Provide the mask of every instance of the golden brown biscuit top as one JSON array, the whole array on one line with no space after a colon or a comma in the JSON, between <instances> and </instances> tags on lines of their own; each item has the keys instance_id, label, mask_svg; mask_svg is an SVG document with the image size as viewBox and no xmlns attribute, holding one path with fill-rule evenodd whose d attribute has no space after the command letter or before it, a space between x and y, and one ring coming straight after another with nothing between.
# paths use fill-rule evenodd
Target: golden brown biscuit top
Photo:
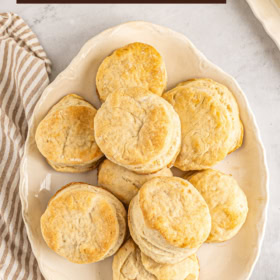
<instances>
[{"instance_id":1,"label":"golden brown biscuit top","mask_svg":"<svg viewBox=\"0 0 280 280\"><path fill-rule=\"evenodd\" d=\"M181 121L182 135L182 142L181 151L174 165L184 171L202 169L213 165L224 158L230 150L232 142L230 136L231 136L232 122L229 114L225 108L221 105L217 99L213 97L205 91L199 89L184 87L177 87L162 95L172 105L179 116Z\"/></svg>"},{"instance_id":2,"label":"golden brown biscuit top","mask_svg":"<svg viewBox=\"0 0 280 280\"><path fill-rule=\"evenodd\" d=\"M240 119L238 105L235 98L233 94L226 86L211 79L207 78L202 78L198 79L192 79L178 84L177 86L183 86L191 88L194 88L202 90L206 90L212 96L218 99L223 106L227 109L231 116L233 123L233 128L232 133L234 134L232 138L232 145L231 152L238 148L242 145L243 137L243 125Z\"/></svg>"},{"instance_id":3,"label":"golden brown biscuit top","mask_svg":"<svg viewBox=\"0 0 280 280\"><path fill-rule=\"evenodd\" d=\"M107 158L120 164L127 165L135 165L148 163L169 150L172 140L173 135L169 132L173 130L173 114L176 114L170 104L163 99L141 88L128 88L119 90L110 95L98 111L94 120L95 128L95 138L98 145Z\"/></svg>"},{"instance_id":4,"label":"golden brown biscuit top","mask_svg":"<svg viewBox=\"0 0 280 280\"><path fill-rule=\"evenodd\" d=\"M147 226L159 232L169 244L181 248L195 248L200 246L207 238L210 232L211 226L211 219L208 207L203 198L195 188L187 181L177 177L157 177L145 183L139 191L139 202L142 213Z\"/></svg>"},{"instance_id":5,"label":"golden brown biscuit top","mask_svg":"<svg viewBox=\"0 0 280 280\"><path fill-rule=\"evenodd\" d=\"M94 119L96 112L95 108L79 96L71 94L63 98L54 106L40 123L37 128L35 137L38 148L43 155L45 157L50 161L66 164L80 164L89 162L102 157L102 153L96 144L94 136Z\"/></svg>"},{"instance_id":6,"label":"golden brown biscuit top","mask_svg":"<svg viewBox=\"0 0 280 280\"><path fill-rule=\"evenodd\" d=\"M96 77L96 87L101 100L104 102L108 95L121 88L134 87L142 87L157 95L161 95L167 84L167 76L165 66L161 55L152 46L142 43L136 42L120 48L113 52L113 54L104 59L99 68Z\"/></svg>"},{"instance_id":7,"label":"golden brown biscuit top","mask_svg":"<svg viewBox=\"0 0 280 280\"><path fill-rule=\"evenodd\" d=\"M232 93L226 86L208 78L202 78L198 79L191 79L180 83L176 86L184 86L192 88L194 88L202 90L207 90L207 92L213 96L217 97L220 101L220 102L229 107L227 108L230 112L234 112L238 115L239 113L239 109L237 104L235 98Z\"/></svg>"},{"instance_id":8,"label":"golden brown biscuit top","mask_svg":"<svg viewBox=\"0 0 280 280\"><path fill-rule=\"evenodd\" d=\"M244 193L234 178L230 175L225 174L216 170L209 169L195 173L188 178L188 179L202 195L206 202L209 208L212 219L212 228L208 240L214 242L227 240L235 235L245 221L248 210L247 200Z\"/></svg>"},{"instance_id":9,"label":"golden brown biscuit top","mask_svg":"<svg viewBox=\"0 0 280 280\"><path fill-rule=\"evenodd\" d=\"M119 227L116 215L116 210L110 202L103 196L96 191L97 187L86 185L82 183L73 183L60 191L51 199L46 210L41 218L41 227L43 236L49 247L72 262L79 263L89 263L97 261L103 258L106 254L116 242L119 232ZM78 185L79 188L72 189L70 185Z\"/></svg>"}]
</instances>

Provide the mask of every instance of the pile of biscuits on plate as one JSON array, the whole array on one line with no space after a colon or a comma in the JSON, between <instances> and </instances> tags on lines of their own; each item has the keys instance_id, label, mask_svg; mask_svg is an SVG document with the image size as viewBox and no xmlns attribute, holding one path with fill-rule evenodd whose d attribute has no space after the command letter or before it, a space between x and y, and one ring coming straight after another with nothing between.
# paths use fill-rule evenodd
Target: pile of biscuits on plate
<instances>
[{"instance_id":1,"label":"pile of biscuits on plate","mask_svg":"<svg viewBox=\"0 0 280 280\"><path fill-rule=\"evenodd\" d=\"M239 114L239 109L233 94L226 86L207 78L201 78L184 81L166 93L167 73L163 59L155 48L147 44L135 42L120 48L104 59L99 67L96 77L96 89L102 104L98 111L82 97L76 94L68 94L53 106L37 127L35 138L39 150L53 168L59 172L85 172L98 168L98 186L93 186L84 182L71 182L59 190L51 199L41 219L41 229L43 237L49 247L61 256L72 262L82 264L98 262L113 255L113 280L120 280L193 280L198 279L200 269L196 253L203 243L223 242L229 240L238 233L246 219L248 208L246 196L233 177L210 168L242 145L243 137L243 127ZM184 172L182 177L174 177L170 168L174 166Z\"/></svg>"}]
</instances>

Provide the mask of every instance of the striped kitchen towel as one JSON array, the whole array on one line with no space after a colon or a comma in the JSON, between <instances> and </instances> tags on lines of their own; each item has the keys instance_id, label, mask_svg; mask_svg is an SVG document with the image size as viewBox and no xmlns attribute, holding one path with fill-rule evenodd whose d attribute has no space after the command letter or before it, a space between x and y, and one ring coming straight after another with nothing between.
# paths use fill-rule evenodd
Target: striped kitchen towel
<instances>
[{"instance_id":1,"label":"striped kitchen towel","mask_svg":"<svg viewBox=\"0 0 280 280\"><path fill-rule=\"evenodd\" d=\"M37 262L32 253L31 247L28 240L21 213L21 205L19 195L19 172L20 162L22 157L29 124L34 107L44 89L48 84L51 64L37 38L26 23L18 16L12 13L0 13L0 161L0 255L0 279L7 280L34 279L39 280L43 278L38 268Z\"/></svg>"}]
</instances>

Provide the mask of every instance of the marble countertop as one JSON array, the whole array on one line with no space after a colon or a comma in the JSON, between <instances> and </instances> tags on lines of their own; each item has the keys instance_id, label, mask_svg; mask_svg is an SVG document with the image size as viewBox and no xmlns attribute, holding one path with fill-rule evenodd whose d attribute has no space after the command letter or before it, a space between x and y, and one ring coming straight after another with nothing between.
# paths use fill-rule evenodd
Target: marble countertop
<instances>
[{"instance_id":1,"label":"marble countertop","mask_svg":"<svg viewBox=\"0 0 280 280\"><path fill-rule=\"evenodd\" d=\"M266 150L270 174L270 203L266 233L260 256L251 279L256 280L280 280L280 189L278 185L280 178L280 52L251 11L245 0L228 0L226 5L114 5L110 4L104 5L17 5L15 0L1 0L0 7L0 12L12 11L22 16L38 36L53 64L52 79L65 68L87 40L107 28L123 22L134 20L144 20L166 26L184 34L213 62L237 79L240 85L246 94L257 120Z\"/></svg>"}]
</instances>

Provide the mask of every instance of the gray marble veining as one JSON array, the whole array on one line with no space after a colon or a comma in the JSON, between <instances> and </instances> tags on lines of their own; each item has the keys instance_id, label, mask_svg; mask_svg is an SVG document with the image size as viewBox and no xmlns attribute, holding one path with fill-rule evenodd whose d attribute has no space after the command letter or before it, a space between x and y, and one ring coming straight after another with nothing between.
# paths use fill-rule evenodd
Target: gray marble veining
<instances>
[{"instance_id":1,"label":"gray marble veining","mask_svg":"<svg viewBox=\"0 0 280 280\"><path fill-rule=\"evenodd\" d=\"M212 61L237 79L246 94L257 120L263 141L266 149L270 173L270 202L267 229L260 257L251 279L256 280L280 280L280 188L278 184L280 180L280 61L280 52L264 30L262 26L252 13L245 0L228 0L226 5L92 5L15 5L16 0L0 0L0 12L13 11L23 17L37 35L53 63L52 79L66 67L86 41L108 27L130 20L142 20L149 21L166 26L184 34Z\"/></svg>"}]
</instances>

